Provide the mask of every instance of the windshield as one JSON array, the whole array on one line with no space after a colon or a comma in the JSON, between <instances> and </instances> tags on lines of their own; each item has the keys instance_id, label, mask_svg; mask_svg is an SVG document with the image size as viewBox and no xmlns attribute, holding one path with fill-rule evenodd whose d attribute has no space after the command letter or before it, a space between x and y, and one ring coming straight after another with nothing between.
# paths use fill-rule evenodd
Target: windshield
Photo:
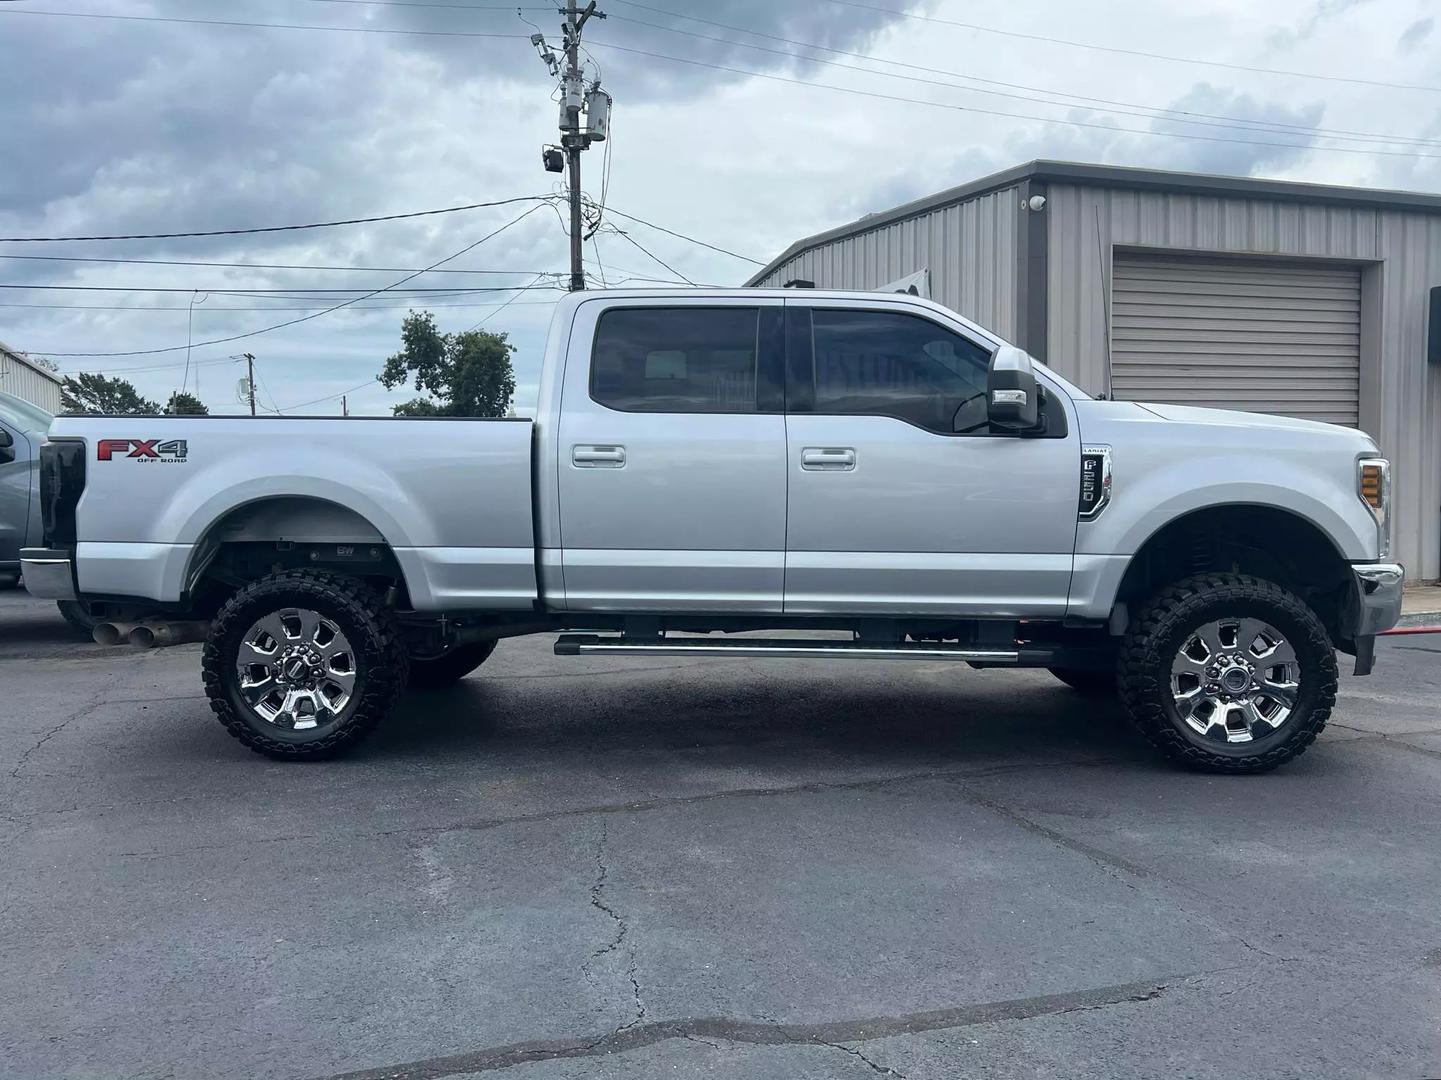
<instances>
[{"instance_id":1,"label":"windshield","mask_svg":"<svg viewBox=\"0 0 1441 1080\"><path fill-rule=\"evenodd\" d=\"M54 418L52 414L29 402L8 394L0 393L0 417L25 430L46 432Z\"/></svg>"}]
</instances>

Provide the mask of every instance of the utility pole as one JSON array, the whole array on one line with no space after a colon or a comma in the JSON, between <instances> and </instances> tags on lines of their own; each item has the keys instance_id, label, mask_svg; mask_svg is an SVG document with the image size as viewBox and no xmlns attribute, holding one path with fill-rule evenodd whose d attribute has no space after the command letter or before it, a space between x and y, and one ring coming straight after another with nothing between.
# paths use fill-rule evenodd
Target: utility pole
<instances>
[{"instance_id":1,"label":"utility pole","mask_svg":"<svg viewBox=\"0 0 1441 1080\"><path fill-rule=\"evenodd\" d=\"M564 119L562 145L567 154L569 174L569 211L571 291L584 290L581 203L581 176L580 155L588 143L581 131L581 111L583 103L583 78L579 63L579 48L582 26L595 10L595 0L591 0L582 14L577 7L577 0L568 0L566 11L566 69L564 79Z\"/></svg>"},{"instance_id":2,"label":"utility pole","mask_svg":"<svg viewBox=\"0 0 1441 1080\"><path fill-rule=\"evenodd\" d=\"M247 363L247 383L250 413L252 417L256 416L255 378L254 373L254 362L255 358L252 353L247 352L242 354Z\"/></svg>"},{"instance_id":3,"label":"utility pole","mask_svg":"<svg viewBox=\"0 0 1441 1080\"><path fill-rule=\"evenodd\" d=\"M600 89L598 78L587 93L584 70L579 55L583 28L590 17L605 18L593 0L581 7L577 0L566 0L563 25L565 65L563 71L560 121L562 154L550 147L542 153L547 172L567 171L569 213L570 287L572 291L584 291L582 198L580 156L593 142L604 141L608 132L610 96ZM540 33L530 38L554 76L558 72L557 60Z\"/></svg>"},{"instance_id":4,"label":"utility pole","mask_svg":"<svg viewBox=\"0 0 1441 1080\"><path fill-rule=\"evenodd\" d=\"M348 399L347 395L342 395L342 413L343 417L348 417Z\"/></svg>"}]
</instances>

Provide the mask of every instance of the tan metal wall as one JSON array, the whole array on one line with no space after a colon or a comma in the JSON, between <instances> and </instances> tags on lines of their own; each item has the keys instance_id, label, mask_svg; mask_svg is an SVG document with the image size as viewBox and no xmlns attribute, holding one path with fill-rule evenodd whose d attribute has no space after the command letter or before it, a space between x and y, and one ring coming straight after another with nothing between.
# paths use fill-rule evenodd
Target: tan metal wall
<instances>
[{"instance_id":1,"label":"tan metal wall","mask_svg":"<svg viewBox=\"0 0 1441 1080\"><path fill-rule=\"evenodd\" d=\"M16 359L4 349L0 349L0 392L7 393L37 405L53 414L60 411L60 387L58 382L23 362Z\"/></svg>"},{"instance_id":2,"label":"tan metal wall","mask_svg":"<svg viewBox=\"0 0 1441 1080\"><path fill-rule=\"evenodd\" d=\"M930 268L933 299L1003 336L1014 338L1017 326L1016 282L1018 191L1012 186L831 242L790 259L756 285L773 288L795 278L814 281L818 288L871 289L923 268Z\"/></svg>"},{"instance_id":3,"label":"tan metal wall","mask_svg":"<svg viewBox=\"0 0 1441 1080\"><path fill-rule=\"evenodd\" d=\"M1048 363L1092 393L1110 389L1110 293L1113 253L1120 248L1302 258L1361 267L1361 354L1360 425L1375 437L1396 468L1395 551L1413 578L1441 578L1441 371L1427 366L1425 353L1426 305L1430 287L1441 284L1441 215L1370 208L1315 205L1260 199L1146 192L1051 183L1048 193Z\"/></svg>"}]
</instances>

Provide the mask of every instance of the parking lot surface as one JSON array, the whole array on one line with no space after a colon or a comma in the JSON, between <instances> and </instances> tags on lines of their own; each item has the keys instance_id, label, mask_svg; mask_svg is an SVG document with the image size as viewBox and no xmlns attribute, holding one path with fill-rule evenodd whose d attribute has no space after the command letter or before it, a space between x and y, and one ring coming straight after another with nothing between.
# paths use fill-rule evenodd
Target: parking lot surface
<instances>
[{"instance_id":1,"label":"parking lot surface","mask_svg":"<svg viewBox=\"0 0 1441 1080\"><path fill-rule=\"evenodd\" d=\"M510 641L456 689L409 696L385 729L346 760L284 765L251 755L214 723L199 686L197 645L144 653L78 642L49 604L0 591L0 1072L7 1076L266 1077L576 1077L1423 1076L1441 1071L1441 638L1385 639L1373 678L1345 679L1332 726L1302 759L1266 777L1216 777L1175 771L1134 739L1115 705L1083 698L1042 672L971 671L951 664L552 657L550 637Z\"/></svg>"}]
</instances>

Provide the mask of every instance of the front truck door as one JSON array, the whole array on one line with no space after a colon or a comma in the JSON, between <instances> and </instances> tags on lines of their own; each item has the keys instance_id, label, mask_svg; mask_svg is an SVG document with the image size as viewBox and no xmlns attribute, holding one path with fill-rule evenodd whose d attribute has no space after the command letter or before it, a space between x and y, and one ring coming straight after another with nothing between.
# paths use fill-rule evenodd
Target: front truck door
<instances>
[{"instance_id":1,"label":"front truck door","mask_svg":"<svg viewBox=\"0 0 1441 1080\"><path fill-rule=\"evenodd\" d=\"M565 606L571 611L778 612L782 611L786 503L785 420L782 411L783 306L781 300L708 298L673 307L656 301L598 300L581 304L572 327L563 384L557 468Z\"/></svg>"},{"instance_id":2,"label":"front truck door","mask_svg":"<svg viewBox=\"0 0 1441 1080\"><path fill-rule=\"evenodd\" d=\"M1056 387L1047 386L1048 431L1044 438L992 434L986 421L986 388L991 345L955 323L879 301L806 301L787 300L788 534L785 599L786 613L862 613L932 616L1064 616L1076 534L1080 456L1079 441L1069 401Z\"/></svg>"}]
</instances>

